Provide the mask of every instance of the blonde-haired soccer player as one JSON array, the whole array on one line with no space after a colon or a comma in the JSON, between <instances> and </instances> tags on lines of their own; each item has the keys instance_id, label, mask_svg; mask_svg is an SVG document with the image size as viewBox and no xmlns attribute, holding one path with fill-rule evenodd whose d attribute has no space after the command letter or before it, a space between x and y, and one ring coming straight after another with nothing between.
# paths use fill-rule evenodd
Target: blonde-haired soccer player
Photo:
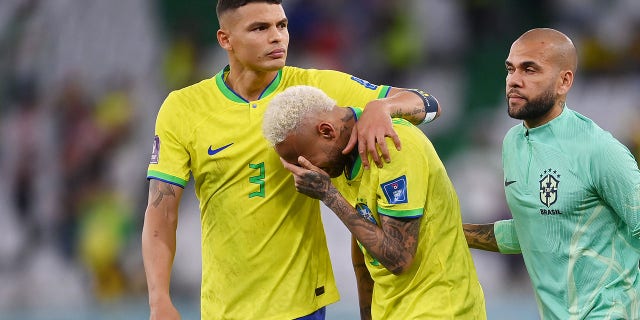
<instances>
[{"instance_id":1,"label":"blonde-haired soccer player","mask_svg":"<svg viewBox=\"0 0 640 320\"><path fill-rule=\"evenodd\" d=\"M360 156L355 152L344 156L341 151L347 143L360 113L357 108L341 108L320 89L307 86L295 86L285 90L272 100L264 116L263 133L281 157L285 167L293 173L297 191L320 200L336 214L351 232L354 238L352 252L357 279L362 319L486 319L484 297L463 232L458 198L444 167L430 141L417 127L401 119L393 119L393 126L403 144L402 151L390 150L393 161L382 168L363 169ZM435 103L432 96L413 90L427 101Z\"/></svg>"},{"instance_id":2,"label":"blonde-haired soccer player","mask_svg":"<svg viewBox=\"0 0 640 320\"><path fill-rule=\"evenodd\" d=\"M201 318L209 320L222 319L325 319L325 306L339 299L332 271L318 202L299 194L290 183L291 175L282 166L276 153L268 146L261 133L263 114L267 104L278 93L291 86L302 84L317 86L331 93L340 103L367 107L358 133L365 136L360 142L358 151L375 150L377 140L385 158L384 136L397 137L391 128L390 114L406 115L416 122L433 119L438 111L437 105L427 108L419 97L402 89L376 85L339 71L303 69L285 66L289 38L287 17L279 0L218 0L217 11L220 27L217 34L219 44L227 52L229 64L213 77L169 94L158 113L151 159L148 169L149 195L142 234L142 251L148 286L151 319L178 319L179 315L169 294L170 277L175 253L178 210L183 190L192 174L195 181L195 191L200 204L202 246Z\"/></svg>"}]
</instances>

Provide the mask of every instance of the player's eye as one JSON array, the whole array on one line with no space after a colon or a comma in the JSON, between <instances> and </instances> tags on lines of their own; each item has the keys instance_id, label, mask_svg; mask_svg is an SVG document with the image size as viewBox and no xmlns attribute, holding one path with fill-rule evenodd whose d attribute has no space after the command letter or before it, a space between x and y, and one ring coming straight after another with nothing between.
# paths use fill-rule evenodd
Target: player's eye
<instances>
[{"instance_id":1,"label":"player's eye","mask_svg":"<svg viewBox=\"0 0 640 320\"><path fill-rule=\"evenodd\" d=\"M250 28L251 31L263 31L267 29L268 27L269 26L262 24L258 24L260 25L255 25Z\"/></svg>"}]
</instances>

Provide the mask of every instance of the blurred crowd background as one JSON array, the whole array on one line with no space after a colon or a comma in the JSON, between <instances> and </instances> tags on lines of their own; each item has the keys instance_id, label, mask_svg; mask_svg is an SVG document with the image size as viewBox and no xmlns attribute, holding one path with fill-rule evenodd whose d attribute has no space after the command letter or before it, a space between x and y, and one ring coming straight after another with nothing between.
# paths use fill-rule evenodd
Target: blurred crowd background
<instances>
[{"instance_id":1,"label":"blurred crowd background","mask_svg":"<svg viewBox=\"0 0 640 320\"><path fill-rule=\"evenodd\" d=\"M145 278L140 251L140 235L148 190L146 175L157 110L169 92L213 75L226 65L226 54L217 46L215 0L46 0L1 0L0 9L0 245L0 319L148 319ZM291 38L288 65L342 70L378 84L422 88L437 96L445 111L440 119L421 127L434 143L458 192L465 222L482 223L509 217L503 194L500 147L503 134L517 122L507 116L504 95L504 61L512 41L532 27L553 27L570 36L579 50L579 71L568 101L569 107L594 119L640 158L640 2L636 0L481 1L415 0L284 0ZM537 319L536 305L521 257L472 251L486 295L489 319ZM173 294L185 320L199 318L200 245L198 208L191 183L183 196L172 285ZM357 319L355 282L350 262L348 232L332 214L323 208L326 231L343 300L328 308L328 319Z\"/></svg>"}]
</instances>

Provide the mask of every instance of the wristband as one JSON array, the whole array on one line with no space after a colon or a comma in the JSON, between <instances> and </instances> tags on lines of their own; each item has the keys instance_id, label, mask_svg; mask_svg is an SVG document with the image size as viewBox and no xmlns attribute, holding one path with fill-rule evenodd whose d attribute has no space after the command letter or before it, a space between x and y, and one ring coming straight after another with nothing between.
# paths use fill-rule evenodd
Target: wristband
<instances>
[{"instance_id":1,"label":"wristband","mask_svg":"<svg viewBox=\"0 0 640 320\"><path fill-rule=\"evenodd\" d=\"M406 91L412 92L419 96L422 100L425 108L425 115L424 120L419 124L424 124L430 122L435 119L438 109L438 103L436 99L432 96L421 90L417 89L407 89Z\"/></svg>"}]
</instances>

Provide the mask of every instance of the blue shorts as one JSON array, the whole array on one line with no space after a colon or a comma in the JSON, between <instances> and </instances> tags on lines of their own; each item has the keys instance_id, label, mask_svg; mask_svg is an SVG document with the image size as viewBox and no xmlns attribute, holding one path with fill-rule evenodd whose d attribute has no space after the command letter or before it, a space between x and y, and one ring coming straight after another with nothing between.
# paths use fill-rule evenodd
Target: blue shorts
<instances>
[{"instance_id":1,"label":"blue shorts","mask_svg":"<svg viewBox=\"0 0 640 320\"><path fill-rule=\"evenodd\" d=\"M326 311L326 307L323 307L310 314L296 319L297 320L325 320Z\"/></svg>"}]
</instances>

